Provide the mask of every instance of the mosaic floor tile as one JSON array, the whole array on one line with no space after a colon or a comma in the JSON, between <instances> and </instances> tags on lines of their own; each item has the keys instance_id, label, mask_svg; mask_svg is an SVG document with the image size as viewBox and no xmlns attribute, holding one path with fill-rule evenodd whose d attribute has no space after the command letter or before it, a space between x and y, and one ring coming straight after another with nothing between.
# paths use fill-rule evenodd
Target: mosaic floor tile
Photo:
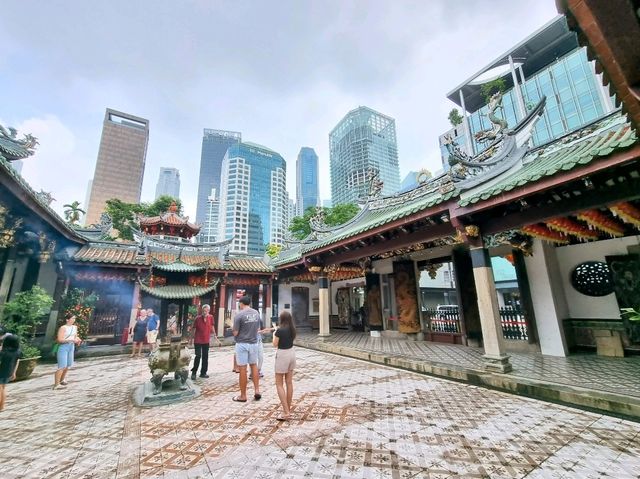
<instances>
[{"instance_id":1,"label":"mosaic floor tile","mask_svg":"<svg viewBox=\"0 0 640 479\"><path fill-rule=\"evenodd\" d=\"M131 404L131 390L148 378L144 362L114 357L79 361L70 374L70 388L55 395L51 389L53 365L39 366L31 380L9 385L7 407L0 417L0 478L90 478L204 478L314 478L323 479L352 478L543 478L638 477L640 466L640 424L443 380L308 350L298 349L298 369L294 377L295 391L292 418L284 423L276 420L281 411L272 376L274 350L265 349L265 378L261 385L263 399L242 404L230 401L237 392L237 375L229 372L230 350L212 350L210 378L201 382L203 395L187 403L149 409L135 409ZM446 354L446 347L433 350L429 354ZM407 350L418 351L418 347L408 342Z\"/></svg>"}]
</instances>

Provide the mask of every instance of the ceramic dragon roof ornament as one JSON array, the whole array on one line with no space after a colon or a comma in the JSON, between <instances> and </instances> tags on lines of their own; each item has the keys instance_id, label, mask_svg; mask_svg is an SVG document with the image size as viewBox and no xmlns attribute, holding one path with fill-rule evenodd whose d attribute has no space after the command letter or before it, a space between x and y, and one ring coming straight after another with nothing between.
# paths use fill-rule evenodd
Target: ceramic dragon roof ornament
<instances>
[{"instance_id":1,"label":"ceramic dragon roof ornament","mask_svg":"<svg viewBox=\"0 0 640 479\"><path fill-rule=\"evenodd\" d=\"M30 134L24 135L22 139L17 139L17 129L10 127L7 129L0 125L0 158L10 161L14 161L26 158L33 155L35 149L38 144L38 140Z\"/></svg>"}]
</instances>

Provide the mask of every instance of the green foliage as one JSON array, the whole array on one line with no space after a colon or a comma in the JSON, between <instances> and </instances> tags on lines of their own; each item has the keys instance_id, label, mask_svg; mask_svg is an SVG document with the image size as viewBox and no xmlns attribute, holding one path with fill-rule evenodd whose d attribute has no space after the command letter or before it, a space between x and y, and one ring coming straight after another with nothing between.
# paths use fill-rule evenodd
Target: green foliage
<instances>
[{"instance_id":1,"label":"green foliage","mask_svg":"<svg viewBox=\"0 0 640 479\"><path fill-rule=\"evenodd\" d=\"M46 315L54 302L53 298L42 288L38 285L34 285L31 290L17 293L13 299L4 305L3 316L3 322L5 330L18 336L20 340L23 357L27 358L31 357L35 357L40 355L39 349L32 345L37 326L46 319Z\"/></svg>"},{"instance_id":2,"label":"green foliage","mask_svg":"<svg viewBox=\"0 0 640 479\"><path fill-rule=\"evenodd\" d=\"M172 203L175 202L178 208L178 214L182 213L182 206L179 199L175 199L169 196L163 195L150 204L146 203L137 204L124 202L118 199L111 199L106 202L105 212L109 214L113 223L113 227L117 232L116 238L124 240L133 240L133 233L132 229L135 225L135 219L137 215L148 216L157 216L168 211Z\"/></svg>"},{"instance_id":3,"label":"green foliage","mask_svg":"<svg viewBox=\"0 0 640 479\"><path fill-rule=\"evenodd\" d=\"M80 218L81 214L85 214L86 212L80 208L80 201L74 201L70 204L66 204L62 206L68 209L64 210L65 218L69 223L74 224L78 222Z\"/></svg>"},{"instance_id":4,"label":"green foliage","mask_svg":"<svg viewBox=\"0 0 640 479\"><path fill-rule=\"evenodd\" d=\"M309 207L305 212L303 217L294 217L289 228L289 230L296 239L304 239L311 233L310 220L319 211L323 211L325 215L324 223L330 226L337 226L345 223L354 217L360 210L356 204L350 203L336 205L334 208L314 207Z\"/></svg>"},{"instance_id":5,"label":"green foliage","mask_svg":"<svg viewBox=\"0 0 640 479\"><path fill-rule=\"evenodd\" d=\"M502 93L506 90L506 84L503 78L499 78L481 85L481 93L485 99L486 102L488 102L492 95L499 92Z\"/></svg>"},{"instance_id":6,"label":"green foliage","mask_svg":"<svg viewBox=\"0 0 640 479\"><path fill-rule=\"evenodd\" d=\"M75 315L76 319L75 323L78 328L78 336L83 339L87 338L89 322L99 298L94 292L88 295L82 290L78 288L72 288L62 297L62 308L63 314L59 321L58 327L65 323L65 318L69 315Z\"/></svg>"},{"instance_id":7,"label":"green foliage","mask_svg":"<svg viewBox=\"0 0 640 479\"><path fill-rule=\"evenodd\" d=\"M271 258L276 258L280 253L282 249L282 247L283 246L271 243L267 245L266 250L266 254Z\"/></svg>"},{"instance_id":8,"label":"green foliage","mask_svg":"<svg viewBox=\"0 0 640 479\"><path fill-rule=\"evenodd\" d=\"M621 314L622 316L626 316L626 319L630 321L640 321L640 311L637 311L633 308L621 308Z\"/></svg>"},{"instance_id":9,"label":"green foliage","mask_svg":"<svg viewBox=\"0 0 640 479\"><path fill-rule=\"evenodd\" d=\"M448 118L449 121L452 126L455 127L459 125L463 122L463 118L458 109L457 108L453 108L449 113Z\"/></svg>"}]
</instances>

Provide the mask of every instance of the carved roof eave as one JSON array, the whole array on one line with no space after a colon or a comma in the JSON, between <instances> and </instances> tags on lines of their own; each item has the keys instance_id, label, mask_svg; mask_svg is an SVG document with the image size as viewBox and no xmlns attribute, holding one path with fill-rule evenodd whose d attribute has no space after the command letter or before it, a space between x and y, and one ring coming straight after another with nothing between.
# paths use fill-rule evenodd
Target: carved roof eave
<instances>
[{"instance_id":1,"label":"carved roof eave","mask_svg":"<svg viewBox=\"0 0 640 479\"><path fill-rule=\"evenodd\" d=\"M87 240L79 234L67 223L47 204L40 199L37 194L27 182L11 165L7 159L0 157L0 182L29 209L37 216L42 219L53 229L69 240L76 243L81 244L87 243Z\"/></svg>"},{"instance_id":2,"label":"carved roof eave","mask_svg":"<svg viewBox=\"0 0 640 479\"><path fill-rule=\"evenodd\" d=\"M151 243L160 248L169 249L179 249L187 251L210 252L218 252L221 248L230 244L235 239L235 235L230 238L220 242L206 243L197 243L174 241L156 237L155 235L148 235L141 231L134 228L132 228L134 238L138 243L142 240L148 243Z\"/></svg>"},{"instance_id":3,"label":"carved roof eave","mask_svg":"<svg viewBox=\"0 0 640 479\"><path fill-rule=\"evenodd\" d=\"M142 291L152 296L162 299L191 299L195 297L199 297L214 291L217 287L220 280L216 279L213 283L207 286L174 285L150 287L150 286L141 281L138 282Z\"/></svg>"},{"instance_id":4,"label":"carved roof eave","mask_svg":"<svg viewBox=\"0 0 640 479\"><path fill-rule=\"evenodd\" d=\"M154 259L151 260L151 266L155 269L168 272L173 272L192 273L206 271L209 266L209 261L199 263L195 264L189 264L182 261L179 258L174 261L169 263L162 262Z\"/></svg>"}]
</instances>

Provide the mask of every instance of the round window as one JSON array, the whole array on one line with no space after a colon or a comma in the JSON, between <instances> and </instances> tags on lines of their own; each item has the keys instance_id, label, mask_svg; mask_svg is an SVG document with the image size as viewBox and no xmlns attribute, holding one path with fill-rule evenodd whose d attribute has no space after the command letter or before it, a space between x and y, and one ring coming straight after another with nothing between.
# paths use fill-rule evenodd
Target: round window
<instances>
[{"instance_id":1,"label":"round window","mask_svg":"<svg viewBox=\"0 0 640 479\"><path fill-rule=\"evenodd\" d=\"M614 285L609 267L606 262L593 261L590 261L579 264L574 270L571 277L571 283L576 290L584 295L596 297L603 296L613 293L614 289Z\"/></svg>"}]
</instances>

